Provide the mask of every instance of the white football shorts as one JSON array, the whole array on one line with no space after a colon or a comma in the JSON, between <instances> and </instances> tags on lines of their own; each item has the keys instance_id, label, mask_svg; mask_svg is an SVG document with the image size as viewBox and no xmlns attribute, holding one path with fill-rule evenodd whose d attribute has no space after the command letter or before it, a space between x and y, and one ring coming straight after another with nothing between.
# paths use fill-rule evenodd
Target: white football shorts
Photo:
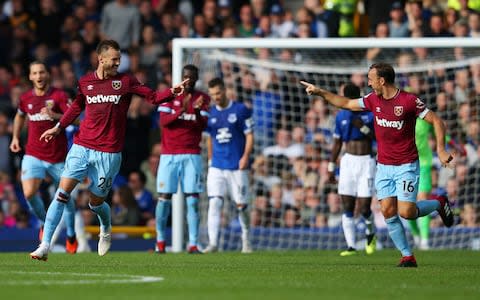
<instances>
[{"instance_id":1,"label":"white football shorts","mask_svg":"<svg viewBox=\"0 0 480 300\"><path fill-rule=\"evenodd\" d=\"M341 195L345 195L364 198L368 197L372 197L374 189L374 182L376 166L376 162L374 158L369 155L353 155L345 152L340 161L340 167L338 187L338 193Z\"/></svg>"}]
</instances>

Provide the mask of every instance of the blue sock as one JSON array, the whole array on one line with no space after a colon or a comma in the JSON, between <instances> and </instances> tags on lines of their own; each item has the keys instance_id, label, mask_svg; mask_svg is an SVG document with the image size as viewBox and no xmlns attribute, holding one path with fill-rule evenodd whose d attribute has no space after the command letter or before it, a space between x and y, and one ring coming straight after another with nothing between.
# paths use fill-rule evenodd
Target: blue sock
<instances>
[{"instance_id":1,"label":"blue sock","mask_svg":"<svg viewBox=\"0 0 480 300\"><path fill-rule=\"evenodd\" d=\"M165 241L166 239L165 235L166 227L171 208L171 200L161 199L159 198L157 202L155 216L156 214L156 223L157 241Z\"/></svg>"},{"instance_id":2,"label":"blue sock","mask_svg":"<svg viewBox=\"0 0 480 300\"><path fill-rule=\"evenodd\" d=\"M394 243L397 249L401 251L402 256L411 256L412 254L411 250L408 243L403 225L398 215L385 219L390 237Z\"/></svg>"},{"instance_id":3,"label":"blue sock","mask_svg":"<svg viewBox=\"0 0 480 300\"><path fill-rule=\"evenodd\" d=\"M66 228L66 231L67 237L71 237L75 236L75 203L74 199L70 199L67 204L64 211L64 216Z\"/></svg>"},{"instance_id":4,"label":"blue sock","mask_svg":"<svg viewBox=\"0 0 480 300\"><path fill-rule=\"evenodd\" d=\"M44 227L44 232L42 242L46 242L50 244L53 235L60 221L65 208L67 202L68 204L71 195L62 189L60 187L55 194L55 196L49 207L47 211Z\"/></svg>"},{"instance_id":5,"label":"blue sock","mask_svg":"<svg viewBox=\"0 0 480 300\"><path fill-rule=\"evenodd\" d=\"M27 201L31 211L42 223L45 223L46 215L46 211L43 200L37 195L35 195L30 198Z\"/></svg>"},{"instance_id":6,"label":"blue sock","mask_svg":"<svg viewBox=\"0 0 480 300\"><path fill-rule=\"evenodd\" d=\"M198 197L194 196L189 196L186 198L187 204L187 218L189 234L189 245L192 246L196 246L198 242L198 237L199 223L200 217L199 219L198 204Z\"/></svg>"},{"instance_id":7,"label":"blue sock","mask_svg":"<svg viewBox=\"0 0 480 300\"><path fill-rule=\"evenodd\" d=\"M428 215L440 207L440 202L435 200L423 200L425 201L420 201L416 203L418 210L418 216L416 217L420 217Z\"/></svg>"},{"instance_id":8,"label":"blue sock","mask_svg":"<svg viewBox=\"0 0 480 300\"><path fill-rule=\"evenodd\" d=\"M111 227L111 212L110 207L107 202L103 202L103 203L97 206L92 206L89 202L89 206L92 211L96 213L100 223L100 232L104 233L110 231Z\"/></svg>"}]
</instances>

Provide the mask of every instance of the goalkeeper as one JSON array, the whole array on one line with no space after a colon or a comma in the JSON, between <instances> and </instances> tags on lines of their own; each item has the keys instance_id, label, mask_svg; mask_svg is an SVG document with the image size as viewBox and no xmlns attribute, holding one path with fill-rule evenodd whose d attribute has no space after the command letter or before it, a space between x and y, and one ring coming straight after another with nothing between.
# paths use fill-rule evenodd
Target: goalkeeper
<instances>
[{"instance_id":1,"label":"goalkeeper","mask_svg":"<svg viewBox=\"0 0 480 300\"><path fill-rule=\"evenodd\" d=\"M419 157L420 169L419 190L417 196L417 201L428 200L432 189L432 179L431 174L433 155L432 149L429 145L429 137L433 132L433 126L429 123L419 118L417 118L415 130L415 141ZM408 220L408 222L414 241L416 247L422 250L429 250L429 244L430 220L430 215L426 215L415 220Z\"/></svg>"},{"instance_id":2,"label":"goalkeeper","mask_svg":"<svg viewBox=\"0 0 480 300\"><path fill-rule=\"evenodd\" d=\"M370 112L354 112L347 110L340 110L336 116L336 122L334 137L334 143L332 151L331 159L328 165L328 169L330 180L334 182L334 176L335 164L341 151L344 141L346 145L346 152L341 158L339 175L338 192L342 200L344 211L342 217L342 225L344 234L347 244L347 250L341 252L340 256L349 256L357 254L355 236L356 228L354 214L356 202L365 223L366 245L365 249L367 254L372 254L376 249L376 243L373 217L370 206L373 192L373 184L375 173L375 160L372 155L372 142L374 138L373 121L373 114ZM360 98L360 88L350 83L343 86L343 96L354 99Z\"/></svg>"}]
</instances>

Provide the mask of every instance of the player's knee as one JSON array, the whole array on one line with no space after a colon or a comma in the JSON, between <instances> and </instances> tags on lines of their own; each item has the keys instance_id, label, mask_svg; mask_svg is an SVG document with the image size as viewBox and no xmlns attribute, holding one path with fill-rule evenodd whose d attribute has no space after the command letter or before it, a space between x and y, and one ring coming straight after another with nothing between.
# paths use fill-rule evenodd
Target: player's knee
<instances>
[{"instance_id":1,"label":"player's knee","mask_svg":"<svg viewBox=\"0 0 480 300\"><path fill-rule=\"evenodd\" d=\"M29 200L32 199L36 194L38 192L33 189L24 189L24 195L25 199Z\"/></svg>"},{"instance_id":2,"label":"player's knee","mask_svg":"<svg viewBox=\"0 0 480 300\"><path fill-rule=\"evenodd\" d=\"M396 207L392 206L382 206L381 209L382 213L385 218L390 218L396 215L397 215L397 211Z\"/></svg>"},{"instance_id":3,"label":"player's knee","mask_svg":"<svg viewBox=\"0 0 480 300\"><path fill-rule=\"evenodd\" d=\"M412 219L416 219L417 217L417 210L416 206L408 206L410 207L400 208L398 213L402 218L411 220Z\"/></svg>"},{"instance_id":4,"label":"player's knee","mask_svg":"<svg viewBox=\"0 0 480 300\"><path fill-rule=\"evenodd\" d=\"M219 216L221 213L222 208L223 204L223 199L220 197L210 197L209 200L209 207L208 212L209 216Z\"/></svg>"},{"instance_id":5,"label":"player's knee","mask_svg":"<svg viewBox=\"0 0 480 300\"><path fill-rule=\"evenodd\" d=\"M70 198L70 193L69 193L62 189L58 189L56 193L55 200L65 204L69 202Z\"/></svg>"},{"instance_id":6,"label":"player's knee","mask_svg":"<svg viewBox=\"0 0 480 300\"><path fill-rule=\"evenodd\" d=\"M360 214L365 218L366 218L370 217L371 213L371 210L370 206L365 205L360 207Z\"/></svg>"},{"instance_id":7,"label":"player's knee","mask_svg":"<svg viewBox=\"0 0 480 300\"><path fill-rule=\"evenodd\" d=\"M209 207L220 208L222 207L223 203L223 198L221 197L216 196L212 197L209 197Z\"/></svg>"}]
</instances>

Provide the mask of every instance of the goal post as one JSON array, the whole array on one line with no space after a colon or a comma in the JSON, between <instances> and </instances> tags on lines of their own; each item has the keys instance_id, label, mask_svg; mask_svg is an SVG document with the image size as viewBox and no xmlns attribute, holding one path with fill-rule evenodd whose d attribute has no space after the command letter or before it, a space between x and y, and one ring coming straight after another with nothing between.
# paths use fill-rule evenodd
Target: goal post
<instances>
[{"instance_id":1,"label":"goal post","mask_svg":"<svg viewBox=\"0 0 480 300\"><path fill-rule=\"evenodd\" d=\"M181 82L182 67L189 63L197 65L200 72L197 88L206 92L208 79L226 76L227 91L230 97L246 102L253 107L254 115L260 122L259 128L255 130L255 166L257 172L263 156L267 168L274 168L279 172L266 171L267 175L252 174L252 209L260 211L264 208L257 207L261 197L267 197L267 206L271 208L275 200L273 196L282 198L279 224L262 223L252 229L255 248L284 249L310 248L337 249L345 246L341 226L321 226L322 220L327 223L338 217L339 211L332 212L335 187L330 186L324 181L326 160L335 110L332 106L322 107L321 103L307 96L297 81L308 80L336 92L341 84L354 79L362 86L362 94L368 93L366 76L370 63L380 61L390 63L395 67L397 85L414 91L434 109L442 109L441 116L446 119L448 133L456 143L457 151L464 152L461 160L466 170L458 169L451 171L434 168L434 184L438 190L457 196L455 207L458 220L465 204L472 205L478 214L480 203L480 173L478 158L480 151L467 145L471 123L478 123L480 111L480 38L352 38L306 39L244 38L206 39L173 39L172 76L174 85ZM308 119L310 113L321 114L323 110L329 110L330 114L315 116L324 119L320 130L305 140L305 148L301 155L289 157L285 160L272 158L264 153L265 148L274 144L279 129L287 128L291 139L295 140L296 128L304 126L304 135L308 136ZM431 246L437 248L480 248L480 229L461 226L452 229L432 228ZM227 202L224 206L220 245L221 249L239 249L239 228L235 222L236 211ZM184 202L180 193L172 202L172 250L177 253L184 250ZM287 216L293 209L294 219L304 217L295 199L298 185L304 187L303 206L308 207L306 215L311 214L311 224L288 224ZM200 209L201 217L201 245L207 244L206 227L208 200L205 193L202 197ZM303 165L317 172L299 182L296 169ZM385 230L379 229L380 242L388 248L392 245ZM367 55L368 50L379 48L378 54L373 59ZM361 240L362 226L359 221L357 234ZM317 209L308 206L307 200L317 204ZM462 179L457 176L459 172L465 172ZM383 220L376 220L380 228ZM457 184L456 190L449 186ZM318 157L310 157L314 152Z\"/></svg>"}]
</instances>

